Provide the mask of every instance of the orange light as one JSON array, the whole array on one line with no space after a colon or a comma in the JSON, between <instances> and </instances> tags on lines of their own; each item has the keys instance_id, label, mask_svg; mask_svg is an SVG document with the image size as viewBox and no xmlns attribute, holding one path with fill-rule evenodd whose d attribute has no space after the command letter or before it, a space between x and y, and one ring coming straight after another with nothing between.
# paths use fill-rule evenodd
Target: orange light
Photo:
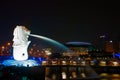
<instances>
[{"instance_id":1,"label":"orange light","mask_svg":"<svg viewBox=\"0 0 120 80\"><path fill-rule=\"evenodd\" d=\"M12 43L8 42L7 45L10 46L11 44Z\"/></svg>"},{"instance_id":2,"label":"orange light","mask_svg":"<svg viewBox=\"0 0 120 80\"><path fill-rule=\"evenodd\" d=\"M2 45L2 49L5 49L4 45L3 47Z\"/></svg>"}]
</instances>

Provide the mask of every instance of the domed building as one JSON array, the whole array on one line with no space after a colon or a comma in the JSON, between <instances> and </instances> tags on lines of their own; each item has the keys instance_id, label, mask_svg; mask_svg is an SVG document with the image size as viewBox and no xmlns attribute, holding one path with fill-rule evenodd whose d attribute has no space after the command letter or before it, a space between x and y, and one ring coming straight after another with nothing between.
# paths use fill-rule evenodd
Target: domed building
<instances>
[{"instance_id":1,"label":"domed building","mask_svg":"<svg viewBox=\"0 0 120 80\"><path fill-rule=\"evenodd\" d=\"M69 50L72 50L75 54L76 55L82 56L87 55L89 55L89 52L93 50L94 48L93 44L88 42L66 42L65 45L71 49Z\"/></svg>"}]
</instances>

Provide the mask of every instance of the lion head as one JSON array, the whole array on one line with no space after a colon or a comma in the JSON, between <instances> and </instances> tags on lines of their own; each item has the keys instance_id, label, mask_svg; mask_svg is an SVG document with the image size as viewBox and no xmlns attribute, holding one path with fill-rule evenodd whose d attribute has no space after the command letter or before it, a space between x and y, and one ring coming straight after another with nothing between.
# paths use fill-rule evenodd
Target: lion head
<instances>
[{"instance_id":1,"label":"lion head","mask_svg":"<svg viewBox=\"0 0 120 80\"><path fill-rule=\"evenodd\" d=\"M14 39L13 37L14 45L17 45L20 44L18 45L23 44L27 44L28 40L28 38L30 34L31 31L24 26L16 26L16 28L15 28L13 33Z\"/></svg>"}]
</instances>

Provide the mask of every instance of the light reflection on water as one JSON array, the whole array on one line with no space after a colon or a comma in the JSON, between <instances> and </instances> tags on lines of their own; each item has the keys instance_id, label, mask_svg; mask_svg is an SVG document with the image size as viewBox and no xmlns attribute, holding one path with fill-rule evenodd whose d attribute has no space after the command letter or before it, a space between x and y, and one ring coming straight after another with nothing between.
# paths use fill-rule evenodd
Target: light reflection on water
<instances>
[{"instance_id":1,"label":"light reflection on water","mask_svg":"<svg viewBox=\"0 0 120 80\"><path fill-rule=\"evenodd\" d=\"M89 79L87 80L92 79L98 79L99 77L97 73L96 72L95 73L93 69L88 66L81 67L83 66L79 67L68 66L70 67L66 66L63 66L65 67L47 67L46 70L46 77L47 79L45 80L50 80L48 79L54 80L67 79L67 80L72 79L72 80L81 79ZM61 74L61 78L60 76Z\"/></svg>"},{"instance_id":2,"label":"light reflection on water","mask_svg":"<svg viewBox=\"0 0 120 80\"><path fill-rule=\"evenodd\" d=\"M113 74L105 73L101 73L100 75L101 79L99 80L120 80L120 74Z\"/></svg>"},{"instance_id":3,"label":"light reflection on water","mask_svg":"<svg viewBox=\"0 0 120 80\"><path fill-rule=\"evenodd\" d=\"M101 78L98 80L120 80L120 74L111 74L105 73L101 73L100 76ZM57 74L53 74L52 76L53 76L52 80L54 78L54 80L58 80L56 79L55 79L57 76ZM62 78L65 79L66 79L66 76L68 75L62 75ZM47 78L44 80L50 80L52 79L47 79ZM70 76L70 79L72 79L72 76ZM74 78L73 77L73 79L74 79Z\"/></svg>"}]
</instances>

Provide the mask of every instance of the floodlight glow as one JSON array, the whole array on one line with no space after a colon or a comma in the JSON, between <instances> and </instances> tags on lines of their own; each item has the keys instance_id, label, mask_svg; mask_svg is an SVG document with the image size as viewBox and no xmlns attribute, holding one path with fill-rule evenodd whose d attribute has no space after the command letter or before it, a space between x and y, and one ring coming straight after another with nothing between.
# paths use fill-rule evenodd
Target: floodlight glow
<instances>
[{"instance_id":1,"label":"floodlight glow","mask_svg":"<svg viewBox=\"0 0 120 80\"><path fill-rule=\"evenodd\" d=\"M38 66L38 63L36 61L32 60L25 60L21 61L11 60L5 60L5 62L4 60L2 64L5 66L16 66L21 67L22 66L27 67Z\"/></svg>"}]
</instances>

